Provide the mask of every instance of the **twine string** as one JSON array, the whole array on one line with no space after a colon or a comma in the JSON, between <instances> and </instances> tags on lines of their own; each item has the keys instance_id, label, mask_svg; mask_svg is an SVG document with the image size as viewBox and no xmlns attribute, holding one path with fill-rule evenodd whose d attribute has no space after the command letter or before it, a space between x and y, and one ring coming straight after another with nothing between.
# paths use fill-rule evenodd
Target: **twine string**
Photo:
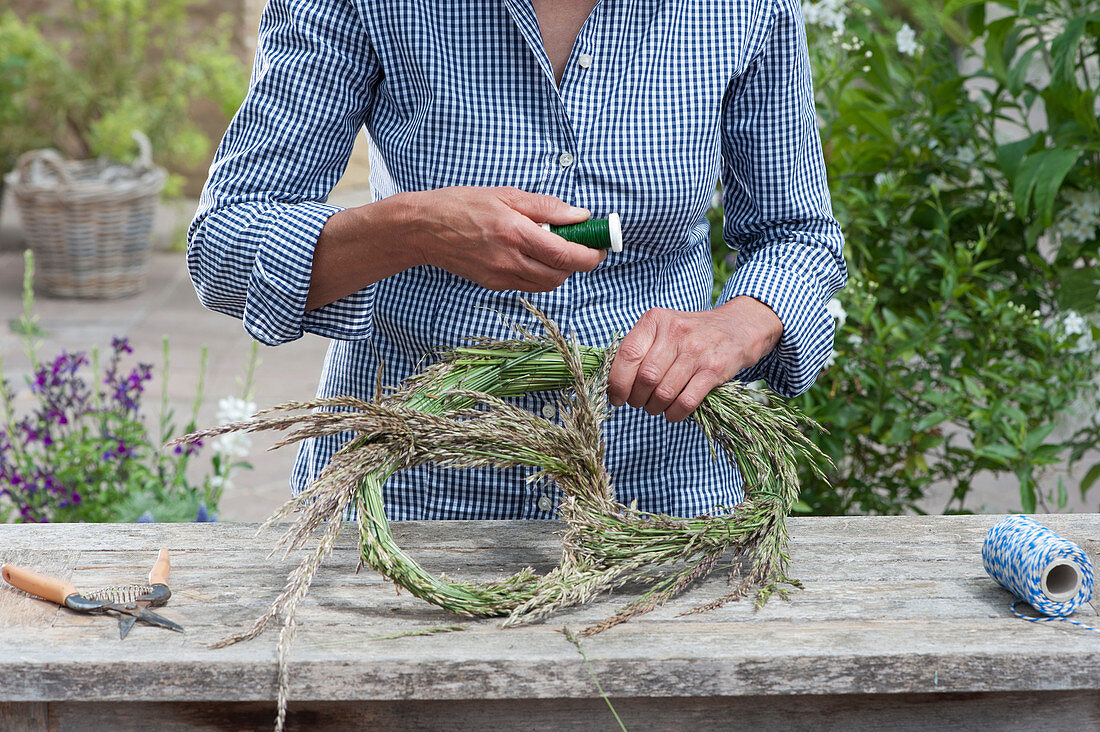
<instances>
[{"instance_id":1,"label":"twine string","mask_svg":"<svg viewBox=\"0 0 1100 732\"><path fill-rule=\"evenodd\" d=\"M1099 629L1067 617L1091 600L1095 580L1092 563L1083 549L1025 515L1014 515L1004 519L991 528L983 544L982 555L986 571L994 580L1017 598L1010 606L1010 611L1018 618L1032 622L1062 621L1100 633ZM1025 615L1017 609L1022 601L1040 613L1040 617Z\"/></svg>"},{"instance_id":2,"label":"twine string","mask_svg":"<svg viewBox=\"0 0 1100 732\"><path fill-rule=\"evenodd\" d=\"M1016 607L1025 601L1017 599L1010 606L1011 612L1019 618L1033 623L1056 622L1064 622L1089 630L1100 633L1100 629L1066 617L1031 616L1021 613Z\"/></svg>"}]
</instances>

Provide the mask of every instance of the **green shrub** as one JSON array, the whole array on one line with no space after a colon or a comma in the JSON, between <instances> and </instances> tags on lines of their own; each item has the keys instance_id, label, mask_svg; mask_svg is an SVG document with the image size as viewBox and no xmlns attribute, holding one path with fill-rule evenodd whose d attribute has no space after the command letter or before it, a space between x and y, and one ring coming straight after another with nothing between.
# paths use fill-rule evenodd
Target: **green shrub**
<instances>
[{"instance_id":1,"label":"green shrub","mask_svg":"<svg viewBox=\"0 0 1100 732\"><path fill-rule=\"evenodd\" d=\"M839 467L828 484L804 474L803 509L825 514L913 512L934 485L949 487L945 512L968 511L967 498L978 472L991 471L1018 485L1021 509L1065 507L1069 496L1064 481L1046 495L1037 482L1050 465L1076 463L1098 440L1096 327L1100 209L1100 141L1096 116L1098 3L1071 0L1060 4L1028 1L989 4L972 2L886 4L828 0L805 7L821 129L835 213L845 233L850 284L830 306L838 326L834 358L799 406L831 431L815 439ZM1082 496L1100 474L1100 464L1080 479Z\"/></svg>"},{"instance_id":2,"label":"green shrub","mask_svg":"<svg viewBox=\"0 0 1100 732\"><path fill-rule=\"evenodd\" d=\"M46 43L35 25L24 23L11 11L0 12L0 131L0 173L10 170L21 152L50 144L46 130L56 126L58 120L56 112L38 102L36 92L39 81L61 73L63 62Z\"/></svg>"},{"instance_id":3,"label":"green shrub","mask_svg":"<svg viewBox=\"0 0 1100 732\"><path fill-rule=\"evenodd\" d=\"M7 157L46 143L78 158L106 156L126 163L137 156L130 132L136 128L150 137L157 162L175 171L197 163L210 153L211 143L193 119L196 103L212 103L227 117L237 109L246 91L247 72L240 60L229 51L230 32L227 17L200 32L188 22L187 11L195 0L73 0L71 13L63 18L32 17L22 22L9 12L0 18L0 31L17 38L37 40L15 47L0 43L0 68L12 66L21 70L21 76L13 80L20 88L21 109L9 128L20 138ZM51 36L68 39L51 46L44 41L38 29L48 22ZM170 179L170 189L177 189L180 181L177 175Z\"/></svg>"}]
</instances>

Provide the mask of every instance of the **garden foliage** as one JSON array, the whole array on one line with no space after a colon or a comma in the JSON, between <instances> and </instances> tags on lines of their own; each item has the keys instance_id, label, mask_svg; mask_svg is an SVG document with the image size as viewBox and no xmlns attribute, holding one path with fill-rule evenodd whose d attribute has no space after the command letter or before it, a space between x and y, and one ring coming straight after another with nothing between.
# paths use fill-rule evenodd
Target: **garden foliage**
<instances>
[{"instance_id":1,"label":"garden foliage","mask_svg":"<svg viewBox=\"0 0 1100 732\"><path fill-rule=\"evenodd\" d=\"M137 156L130 133L138 129L150 137L157 162L175 170L200 163L210 152L211 142L195 122L196 104L212 105L228 118L244 98L247 74L242 62L229 51L230 30L226 21L200 29L188 21L188 9L195 0L73 0L71 12L62 17L20 19L10 11L0 14L0 116L7 138L9 128L18 136L0 143L0 169L7 170L19 153L40 146L58 147L73 158L106 157L128 163ZM173 175L168 184L176 191L181 179Z\"/></svg>"},{"instance_id":2,"label":"garden foliage","mask_svg":"<svg viewBox=\"0 0 1100 732\"><path fill-rule=\"evenodd\" d=\"M1085 493L1100 477L1100 465L1080 465L1052 490L1039 490L1039 478L1055 464L1076 465L1100 440L1097 394L1098 354L1096 349L1100 252L1100 128L1098 117L1100 6L1098 0L880 3L875 0L826 0L804 4L820 125L835 214L844 231L851 282L830 305L837 327L835 352L815 387L796 403L831 432L814 438L838 466L827 482L804 474L803 509L819 513L894 513L917 510L934 486L947 491L947 504L929 508L951 512L981 509L966 501L978 473L992 470L1009 492L1018 487L1020 510L1065 508L1071 488Z\"/></svg>"},{"instance_id":3,"label":"garden foliage","mask_svg":"<svg viewBox=\"0 0 1100 732\"><path fill-rule=\"evenodd\" d=\"M171 438L193 430L203 397L204 350L199 385L188 423L178 429L168 403L169 349L167 338L163 346L162 386L159 416L148 414L142 405L154 373L152 364L133 361L133 349L126 338L113 338L107 354L63 351L48 361L39 361L34 337L40 330L31 315L30 285L34 264L28 253L24 316L14 324L23 333L33 370L20 394L6 378L0 361L0 522L103 522L212 520L222 493L237 470L245 467L250 444L247 436L226 436L214 443L208 472L196 471L190 463L203 447L201 442L166 450L161 447ZM219 420L240 420L255 411L255 405L231 396L220 402ZM245 391L251 390L251 376L256 361L254 348L245 379Z\"/></svg>"}]
</instances>

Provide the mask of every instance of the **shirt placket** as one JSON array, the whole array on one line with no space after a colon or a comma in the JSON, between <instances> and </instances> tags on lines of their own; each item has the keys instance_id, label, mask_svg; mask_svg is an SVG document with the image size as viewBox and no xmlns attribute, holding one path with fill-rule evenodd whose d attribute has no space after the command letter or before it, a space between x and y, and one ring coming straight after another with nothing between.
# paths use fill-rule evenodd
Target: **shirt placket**
<instances>
[{"instance_id":1,"label":"shirt placket","mask_svg":"<svg viewBox=\"0 0 1100 732\"><path fill-rule=\"evenodd\" d=\"M582 187L578 183L577 175L585 162L580 158L584 153L577 144L577 139L585 139L585 131L591 124L595 115L597 102L592 93L597 77L609 67L607 60L599 58L601 49L598 35L604 2L596 5L581 29L565 66L560 87L556 90L559 103L564 116L564 123L569 129L573 147L571 151L573 157L574 175L569 193L572 197L571 204L581 206L588 205Z\"/></svg>"},{"instance_id":2,"label":"shirt placket","mask_svg":"<svg viewBox=\"0 0 1100 732\"><path fill-rule=\"evenodd\" d=\"M555 196L573 205L585 206L578 181L584 161L580 157L577 130L592 118L588 115L592 70L596 62L595 49L596 28L601 10L601 2L596 6L579 33L564 71L560 89L554 80L552 67L543 46L536 16L530 4L513 0L505 0L508 10L543 72L541 91L544 96L543 113L543 134L547 150L543 168L542 192ZM525 296L564 330L568 330L573 308L573 282L571 278L552 292L529 294ZM524 518L553 518L561 496L560 490L550 482L530 483L522 511ZM524 405L549 421L560 424L558 405L552 396L528 399ZM532 468L526 471L529 476L534 472Z\"/></svg>"}]
</instances>

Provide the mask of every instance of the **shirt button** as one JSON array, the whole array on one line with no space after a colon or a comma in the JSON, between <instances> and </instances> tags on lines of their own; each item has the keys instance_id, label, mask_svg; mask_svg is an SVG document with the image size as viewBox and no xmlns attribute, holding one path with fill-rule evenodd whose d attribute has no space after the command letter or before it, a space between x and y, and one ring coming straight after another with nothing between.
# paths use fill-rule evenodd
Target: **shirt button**
<instances>
[{"instance_id":1,"label":"shirt button","mask_svg":"<svg viewBox=\"0 0 1100 732\"><path fill-rule=\"evenodd\" d=\"M559 156L558 161L562 168L567 168L573 164L574 160L574 156L570 153L566 152L568 153L563 153Z\"/></svg>"},{"instance_id":2,"label":"shirt button","mask_svg":"<svg viewBox=\"0 0 1100 732\"><path fill-rule=\"evenodd\" d=\"M577 62L581 68L586 69L592 66L593 58L590 54L584 53L578 57Z\"/></svg>"},{"instance_id":3,"label":"shirt button","mask_svg":"<svg viewBox=\"0 0 1100 732\"><path fill-rule=\"evenodd\" d=\"M541 409L541 414L545 419L550 420L554 419L556 417L557 411L553 404L547 403Z\"/></svg>"},{"instance_id":4,"label":"shirt button","mask_svg":"<svg viewBox=\"0 0 1100 732\"><path fill-rule=\"evenodd\" d=\"M544 494L540 496L537 502L537 505L540 511L545 512L549 512L553 508L553 504L552 500L549 496Z\"/></svg>"}]
</instances>

